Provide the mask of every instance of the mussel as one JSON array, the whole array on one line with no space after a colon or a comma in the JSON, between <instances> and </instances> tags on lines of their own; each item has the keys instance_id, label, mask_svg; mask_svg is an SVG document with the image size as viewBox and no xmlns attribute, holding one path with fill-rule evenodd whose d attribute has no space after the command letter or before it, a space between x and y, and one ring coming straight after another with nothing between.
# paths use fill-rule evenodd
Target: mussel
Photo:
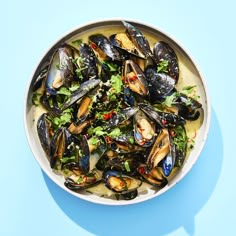
<instances>
[{"instance_id":1,"label":"mussel","mask_svg":"<svg viewBox=\"0 0 236 236\"><path fill-rule=\"evenodd\" d=\"M186 123L185 119L181 116L177 115L173 113L167 112L157 111L151 106L147 104L141 103L140 102L139 106L142 111L150 118L154 120L161 128L166 127L174 127L179 125L183 125Z\"/></svg>"},{"instance_id":2,"label":"mussel","mask_svg":"<svg viewBox=\"0 0 236 236\"><path fill-rule=\"evenodd\" d=\"M150 170L151 170L156 167L157 167L161 160L166 157L166 156L170 151L170 147L169 134L167 129L162 129L158 135L152 148L148 156L147 160L147 164Z\"/></svg>"},{"instance_id":3,"label":"mussel","mask_svg":"<svg viewBox=\"0 0 236 236\"><path fill-rule=\"evenodd\" d=\"M72 175L65 180L64 185L69 189L73 191L78 192L93 186L101 182L102 176L102 172L96 169L95 169L90 172L86 174L76 175Z\"/></svg>"},{"instance_id":4,"label":"mussel","mask_svg":"<svg viewBox=\"0 0 236 236\"><path fill-rule=\"evenodd\" d=\"M118 113L112 116L108 123L107 122L107 127L110 128L114 127L120 124L129 119L138 111L138 107L128 107L122 110Z\"/></svg>"},{"instance_id":5,"label":"mussel","mask_svg":"<svg viewBox=\"0 0 236 236\"><path fill-rule=\"evenodd\" d=\"M50 164L51 168L54 168L56 166L57 160L58 160L63 157L67 147L68 143L67 140L68 142L69 130L68 132L66 128L61 128L57 129L52 138L50 145L49 155L50 159Z\"/></svg>"},{"instance_id":6,"label":"mussel","mask_svg":"<svg viewBox=\"0 0 236 236\"><path fill-rule=\"evenodd\" d=\"M81 98L97 86L98 86L101 81L102 80L96 79L91 79L87 81L86 81L80 85L80 88L74 92L72 94L69 100L64 103L62 109L63 110L64 110L70 106Z\"/></svg>"},{"instance_id":7,"label":"mussel","mask_svg":"<svg viewBox=\"0 0 236 236\"><path fill-rule=\"evenodd\" d=\"M176 81L166 73L158 73L156 68L152 66L150 66L145 69L146 81L147 79L147 81L150 94L150 101L152 102L159 101L163 98L161 97L168 95L174 88Z\"/></svg>"},{"instance_id":8,"label":"mussel","mask_svg":"<svg viewBox=\"0 0 236 236\"><path fill-rule=\"evenodd\" d=\"M140 67L135 63L131 60L126 60L125 62L123 74L125 81L125 82L130 89L131 90L136 93L140 95L145 97L146 96L149 94L148 85L144 74Z\"/></svg>"},{"instance_id":9,"label":"mussel","mask_svg":"<svg viewBox=\"0 0 236 236\"><path fill-rule=\"evenodd\" d=\"M126 33L118 33L110 36L109 38L112 44L115 46L122 52L126 59L130 59L132 57L136 57L144 59L145 57L141 51L137 48L131 40Z\"/></svg>"},{"instance_id":10,"label":"mussel","mask_svg":"<svg viewBox=\"0 0 236 236\"><path fill-rule=\"evenodd\" d=\"M76 58L75 56L76 63L78 66L77 70L76 71L80 72L83 78L83 82L84 81L91 79L94 79L98 78L98 70L97 66L96 57L93 51L89 45L84 43L83 43L79 46L78 50L78 54Z\"/></svg>"},{"instance_id":11,"label":"mussel","mask_svg":"<svg viewBox=\"0 0 236 236\"><path fill-rule=\"evenodd\" d=\"M153 55L151 51L149 43L142 33L141 31L140 31L135 27L129 23L124 21L122 21L123 25L124 25L131 40L138 49L144 54L146 58L153 57Z\"/></svg>"},{"instance_id":12,"label":"mussel","mask_svg":"<svg viewBox=\"0 0 236 236\"><path fill-rule=\"evenodd\" d=\"M175 101L176 104L178 108L178 115L182 116L183 117L187 120L196 120L198 119L200 115L200 111L199 111L202 106L202 104L193 98L186 95L182 93L180 93L177 97Z\"/></svg>"},{"instance_id":13,"label":"mussel","mask_svg":"<svg viewBox=\"0 0 236 236\"><path fill-rule=\"evenodd\" d=\"M95 53L101 61L111 60L114 61L120 61L123 59L121 54L120 53L105 36L101 34L97 34L89 36L89 42L91 47L94 51Z\"/></svg>"},{"instance_id":14,"label":"mussel","mask_svg":"<svg viewBox=\"0 0 236 236\"><path fill-rule=\"evenodd\" d=\"M160 167L154 168L150 171L146 164L140 164L137 169L137 172L150 184L160 189L161 188L165 187L168 182L168 181L165 177Z\"/></svg>"},{"instance_id":15,"label":"mussel","mask_svg":"<svg viewBox=\"0 0 236 236\"><path fill-rule=\"evenodd\" d=\"M158 41L154 46L153 51L155 60L157 64L158 65L164 61L168 62L167 63L167 68L166 70L167 74L175 80L175 83L177 83L179 76L179 69L178 60L177 56L175 52L167 43L163 41Z\"/></svg>"},{"instance_id":16,"label":"mussel","mask_svg":"<svg viewBox=\"0 0 236 236\"><path fill-rule=\"evenodd\" d=\"M145 113L140 110L138 111L137 111L133 118L134 128L134 136L135 140L138 144L139 145L143 147L150 147L153 143L155 139L155 134L156 130L155 123L146 116Z\"/></svg>"},{"instance_id":17,"label":"mussel","mask_svg":"<svg viewBox=\"0 0 236 236\"><path fill-rule=\"evenodd\" d=\"M137 189L141 186L142 182L142 181L121 173L121 172L114 170L108 170L104 172L103 176L103 180L105 184L105 186L114 192L125 198L123 199L129 200L135 198L137 195Z\"/></svg>"},{"instance_id":18,"label":"mussel","mask_svg":"<svg viewBox=\"0 0 236 236\"><path fill-rule=\"evenodd\" d=\"M37 122L37 130L40 142L46 154L49 155L50 145L51 140L50 127L50 122L47 117L48 115L47 113L43 113L39 118Z\"/></svg>"}]
</instances>

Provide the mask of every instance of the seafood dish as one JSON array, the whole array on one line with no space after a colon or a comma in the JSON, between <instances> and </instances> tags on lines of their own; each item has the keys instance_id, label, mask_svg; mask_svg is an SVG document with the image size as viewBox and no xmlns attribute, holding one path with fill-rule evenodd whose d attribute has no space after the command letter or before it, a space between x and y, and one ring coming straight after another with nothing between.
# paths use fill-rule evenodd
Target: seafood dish
<instances>
[{"instance_id":1,"label":"seafood dish","mask_svg":"<svg viewBox=\"0 0 236 236\"><path fill-rule=\"evenodd\" d=\"M54 51L38 74L33 84L33 91L32 100L35 111L40 111L40 115L35 117L35 126L41 146L48 160L48 164L54 173L63 176L65 187L77 193L96 194L102 197L120 200L133 200L148 187L158 191L166 186L182 168L188 155L194 148L194 141L198 134L196 129L194 137L189 135L190 131L186 129L199 120L200 124L204 118L201 98L198 93L198 85L185 83L185 76L181 71L178 55L169 43L158 39L150 42L140 29L127 21L122 21L122 29L118 32L112 30L108 33L99 32L87 33L84 37L61 43Z\"/></svg>"}]
</instances>

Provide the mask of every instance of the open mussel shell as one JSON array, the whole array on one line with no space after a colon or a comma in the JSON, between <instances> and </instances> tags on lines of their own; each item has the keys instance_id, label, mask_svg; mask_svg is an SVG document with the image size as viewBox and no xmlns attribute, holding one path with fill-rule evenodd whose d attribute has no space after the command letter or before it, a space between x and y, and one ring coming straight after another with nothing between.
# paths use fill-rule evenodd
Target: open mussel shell
<instances>
[{"instance_id":1,"label":"open mussel shell","mask_svg":"<svg viewBox=\"0 0 236 236\"><path fill-rule=\"evenodd\" d=\"M178 80L179 76L179 69L178 60L177 56L175 52L167 43L163 41L160 41L155 44L153 49L154 57L157 63L158 64L164 60L168 62L168 66L167 73L175 80L175 84Z\"/></svg>"},{"instance_id":2,"label":"open mussel shell","mask_svg":"<svg viewBox=\"0 0 236 236\"><path fill-rule=\"evenodd\" d=\"M73 191L78 192L93 186L98 184L101 182L102 176L102 172L96 169L86 174L76 175L72 175L65 180L64 185L69 189Z\"/></svg>"},{"instance_id":3,"label":"open mussel shell","mask_svg":"<svg viewBox=\"0 0 236 236\"><path fill-rule=\"evenodd\" d=\"M119 49L126 59L130 59L133 57L137 57L143 59L145 59L145 57L138 49L130 39L126 33L117 33L119 34L114 34L109 37L110 40L113 45Z\"/></svg>"},{"instance_id":4,"label":"open mussel shell","mask_svg":"<svg viewBox=\"0 0 236 236\"><path fill-rule=\"evenodd\" d=\"M146 116L145 113L140 110L134 115L133 119L134 127L134 137L137 144L143 147L150 147L153 143L155 139L156 126L155 123Z\"/></svg>"},{"instance_id":5,"label":"open mussel shell","mask_svg":"<svg viewBox=\"0 0 236 236\"><path fill-rule=\"evenodd\" d=\"M168 177L171 173L174 167L176 158L176 150L175 145L172 138L170 137L172 136L169 136L170 146L170 150L168 154L166 156L162 161L162 169L165 176Z\"/></svg>"},{"instance_id":6,"label":"open mussel shell","mask_svg":"<svg viewBox=\"0 0 236 236\"><path fill-rule=\"evenodd\" d=\"M186 122L184 118L183 117L176 114L172 113L157 111L151 106L147 104L141 103L140 102L139 107L149 118L150 118L158 124L160 128L169 127L167 128L174 127L175 127L179 125L184 125Z\"/></svg>"},{"instance_id":7,"label":"open mussel shell","mask_svg":"<svg viewBox=\"0 0 236 236\"><path fill-rule=\"evenodd\" d=\"M140 95L145 97L146 96L149 94L148 84L147 83L145 75L141 69L138 64L137 64L131 60L125 60L123 75L125 79L125 82L130 89L131 90L136 93Z\"/></svg>"},{"instance_id":8,"label":"open mussel shell","mask_svg":"<svg viewBox=\"0 0 236 236\"><path fill-rule=\"evenodd\" d=\"M107 127L110 128L114 127L131 118L139 109L138 107L128 107L124 109L112 116L108 123L107 122Z\"/></svg>"},{"instance_id":9,"label":"open mussel shell","mask_svg":"<svg viewBox=\"0 0 236 236\"><path fill-rule=\"evenodd\" d=\"M137 169L137 172L144 178L146 182L160 189L167 185L168 181L165 177L163 173L161 168L159 167L154 168L150 170L149 169L146 164L140 164Z\"/></svg>"},{"instance_id":10,"label":"open mussel shell","mask_svg":"<svg viewBox=\"0 0 236 236\"><path fill-rule=\"evenodd\" d=\"M123 58L119 51L115 48L109 40L108 38L101 34L96 34L89 36L89 42L91 47L98 56L98 58L102 61L109 60L109 59L113 61L119 61L123 60Z\"/></svg>"},{"instance_id":11,"label":"open mussel shell","mask_svg":"<svg viewBox=\"0 0 236 236\"><path fill-rule=\"evenodd\" d=\"M137 189L141 186L142 182L141 180L134 178L115 170L105 170L103 174L103 183L104 181L106 187L114 192L123 196L126 200L131 199L132 199L137 196Z\"/></svg>"},{"instance_id":12,"label":"open mussel shell","mask_svg":"<svg viewBox=\"0 0 236 236\"><path fill-rule=\"evenodd\" d=\"M142 32L129 23L125 21L122 21L123 24L126 29L129 36L131 40L138 49L144 54L146 58L153 57L150 47L149 43L142 33Z\"/></svg>"},{"instance_id":13,"label":"open mussel shell","mask_svg":"<svg viewBox=\"0 0 236 236\"><path fill-rule=\"evenodd\" d=\"M97 86L98 86L101 81L102 80L96 79L91 79L87 81L86 81L80 85L80 88L74 92L72 94L70 98L67 102L65 102L62 108L62 110L64 110L70 106L81 98Z\"/></svg>"},{"instance_id":14,"label":"open mussel shell","mask_svg":"<svg viewBox=\"0 0 236 236\"><path fill-rule=\"evenodd\" d=\"M54 134L51 140L50 147L49 155L50 157L50 164L51 168L54 168L56 165L57 160L58 160L63 157L67 147L68 143L68 138L69 132L66 128L62 127L64 128L58 128Z\"/></svg>"},{"instance_id":15,"label":"open mussel shell","mask_svg":"<svg viewBox=\"0 0 236 236\"><path fill-rule=\"evenodd\" d=\"M141 163L145 162L146 157L145 156L145 155L138 153L130 153L132 154L121 155L111 158L106 161L106 168L113 169L129 175L133 175L137 174L137 168Z\"/></svg>"},{"instance_id":16,"label":"open mussel shell","mask_svg":"<svg viewBox=\"0 0 236 236\"><path fill-rule=\"evenodd\" d=\"M152 169L158 166L158 165L162 159L166 157L170 150L170 145L169 134L167 129L162 129L158 135L156 139L148 156L147 160L147 164L150 170L151 169Z\"/></svg>"}]
</instances>

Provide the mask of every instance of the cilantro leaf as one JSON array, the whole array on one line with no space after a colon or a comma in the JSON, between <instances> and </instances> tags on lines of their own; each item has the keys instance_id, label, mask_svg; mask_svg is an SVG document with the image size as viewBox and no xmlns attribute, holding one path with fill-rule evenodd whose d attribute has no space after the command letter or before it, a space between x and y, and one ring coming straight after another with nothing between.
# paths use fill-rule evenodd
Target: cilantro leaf
<instances>
[{"instance_id":1,"label":"cilantro leaf","mask_svg":"<svg viewBox=\"0 0 236 236\"><path fill-rule=\"evenodd\" d=\"M118 137L121 135L121 132L119 128L117 127L114 129L109 133L107 135L113 138Z\"/></svg>"},{"instance_id":2,"label":"cilantro leaf","mask_svg":"<svg viewBox=\"0 0 236 236\"><path fill-rule=\"evenodd\" d=\"M127 160L124 162L124 166L127 172L130 172L131 171L128 160Z\"/></svg>"},{"instance_id":3,"label":"cilantro leaf","mask_svg":"<svg viewBox=\"0 0 236 236\"><path fill-rule=\"evenodd\" d=\"M168 73L168 68L169 64L168 60L161 59L160 62L157 67L157 72L160 73L158 72L163 72Z\"/></svg>"},{"instance_id":4,"label":"cilantro leaf","mask_svg":"<svg viewBox=\"0 0 236 236\"><path fill-rule=\"evenodd\" d=\"M113 88L117 94L121 92L123 85L121 78L121 76L119 75L112 75L111 78L111 84Z\"/></svg>"},{"instance_id":5,"label":"cilantro leaf","mask_svg":"<svg viewBox=\"0 0 236 236\"><path fill-rule=\"evenodd\" d=\"M70 90L67 88L63 86L61 87L60 88L58 92L57 90L57 94L65 95L66 96L70 96L71 94Z\"/></svg>"},{"instance_id":6,"label":"cilantro leaf","mask_svg":"<svg viewBox=\"0 0 236 236\"><path fill-rule=\"evenodd\" d=\"M82 43L82 39L79 39L72 41L72 45L73 44L76 46L80 46Z\"/></svg>"}]
</instances>

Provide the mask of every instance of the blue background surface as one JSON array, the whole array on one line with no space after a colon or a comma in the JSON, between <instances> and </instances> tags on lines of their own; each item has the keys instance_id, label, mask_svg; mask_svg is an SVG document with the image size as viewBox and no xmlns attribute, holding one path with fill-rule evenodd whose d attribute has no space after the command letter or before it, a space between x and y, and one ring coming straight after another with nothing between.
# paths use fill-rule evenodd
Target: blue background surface
<instances>
[{"instance_id":1,"label":"blue background surface","mask_svg":"<svg viewBox=\"0 0 236 236\"><path fill-rule=\"evenodd\" d=\"M169 235L173 236L198 235L236 235L235 220L236 203L235 170L236 163L235 148L235 95L236 33L235 26L236 18L234 1L227 0L223 1L173 1L156 0L134 1L130 0L108 1L25 1L9 1L1 2L0 27L1 34L0 41L1 89L0 96L1 112L0 121L1 133L0 138L1 144L0 183L0 235L99 235L103 236L130 235ZM195 59L201 70L206 80L211 100L212 115L209 135L205 146L196 164L186 177L177 185L169 191L157 198L136 205L117 207L98 205L84 201L70 195L59 188L43 173L30 150L24 133L23 118L23 103L25 90L33 70L41 57L50 45L61 35L77 26L92 20L110 17L116 17L138 19L158 27L173 36L184 45Z\"/></svg>"}]
</instances>

